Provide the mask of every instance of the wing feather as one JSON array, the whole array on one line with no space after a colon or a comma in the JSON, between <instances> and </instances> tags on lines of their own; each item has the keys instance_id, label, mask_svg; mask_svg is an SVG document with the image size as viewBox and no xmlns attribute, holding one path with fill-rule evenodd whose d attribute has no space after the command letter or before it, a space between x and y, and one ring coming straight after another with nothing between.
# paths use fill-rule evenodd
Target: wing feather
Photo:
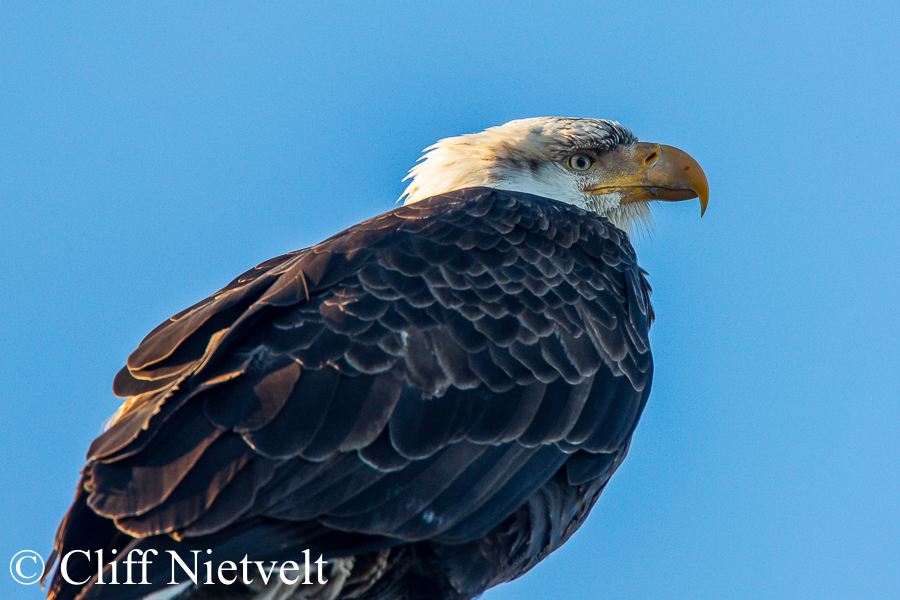
<instances>
[{"instance_id":1,"label":"wing feather","mask_svg":"<svg viewBox=\"0 0 900 600\"><path fill-rule=\"evenodd\" d=\"M240 276L222 290L157 327L143 341L115 380L114 391L131 397L108 431L95 440L80 496L93 512L114 520L119 530L137 538L167 534L178 539L209 539L232 552L228 536L292 521L292 549L335 539L348 554L410 542L471 544L493 531L528 551L518 565L532 565L576 528L623 456L649 391L652 368L647 334L652 315L646 282L625 236L604 220L567 205L519 193L473 188L404 206L353 227L313 247L267 261ZM523 530L510 538L498 528L514 515ZM60 533L57 550L80 536ZM68 518L63 528L80 527Z\"/></svg>"}]
</instances>

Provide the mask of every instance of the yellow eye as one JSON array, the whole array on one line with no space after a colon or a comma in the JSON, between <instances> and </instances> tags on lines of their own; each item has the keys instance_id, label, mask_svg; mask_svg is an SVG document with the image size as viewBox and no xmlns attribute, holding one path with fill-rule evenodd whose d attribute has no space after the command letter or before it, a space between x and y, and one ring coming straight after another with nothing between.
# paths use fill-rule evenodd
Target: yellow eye
<instances>
[{"instance_id":1,"label":"yellow eye","mask_svg":"<svg viewBox=\"0 0 900 600\"><path fill-rule=\"evenodd\" d=\"M594 163L593 158L586 154L580 153L576 153L569 157L566 165L572 170L581 172L589 170Z\"/></svg>"}]
</instances>

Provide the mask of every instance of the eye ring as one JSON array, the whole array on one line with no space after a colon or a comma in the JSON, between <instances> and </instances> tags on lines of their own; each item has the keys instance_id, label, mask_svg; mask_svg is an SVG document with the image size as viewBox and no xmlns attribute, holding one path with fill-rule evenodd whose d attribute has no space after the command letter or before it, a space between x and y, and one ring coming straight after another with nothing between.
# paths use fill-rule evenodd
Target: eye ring
<instances>
[{"instance_id":1,"label":"eye ring","mask_svg":"<svg viewBox=\"0 0 900 600\"><path fill-rule=\"evenodd\" d=\"M589 170L593 165L595 161L592 157L584 153L575 153L569 157L566 163L567 167L572 170L578 172L584 172Z\"/></svg>"}]
</instances>

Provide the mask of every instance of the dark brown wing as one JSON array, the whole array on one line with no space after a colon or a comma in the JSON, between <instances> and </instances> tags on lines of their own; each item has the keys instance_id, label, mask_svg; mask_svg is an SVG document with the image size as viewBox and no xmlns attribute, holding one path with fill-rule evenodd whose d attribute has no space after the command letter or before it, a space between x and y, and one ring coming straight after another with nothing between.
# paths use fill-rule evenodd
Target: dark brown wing
<instances>
[{"instance_id":1,"label":"dark brown wing","mask_svg":"<svg viewBox=\"0 0 900 600\"><path fill-rule=\"evenodd\" d=\"M622 458L649 392L652 367L647 335L651 316L647 287L625 235L604 220L573 207L525 194L474 188L404 206L353 227L311 248L273 259L242 275L221 291L160 325L144 339L115 380L114 392L131 397L113 425L92 444L79 497L86 506L73 511L116 523L122 548L129 538L201 540L227 547L229 538L243 540L238 556L255 551L284 560L288 552L313 545L334 557L424 541L437 545L466 545L493 532L527 503L529 540L513 562L479 575L478 583L448 581L476 593L530 566L565 540L579 523ZM67 518L57 538L58 552L83 539L77 519ZM429 560L445 560L444 570L472 570L460 555L445 548ZM75 598L56 575L51 591ZM98 586L83 597L102 597Z\"/></svg>"}]
</instances>

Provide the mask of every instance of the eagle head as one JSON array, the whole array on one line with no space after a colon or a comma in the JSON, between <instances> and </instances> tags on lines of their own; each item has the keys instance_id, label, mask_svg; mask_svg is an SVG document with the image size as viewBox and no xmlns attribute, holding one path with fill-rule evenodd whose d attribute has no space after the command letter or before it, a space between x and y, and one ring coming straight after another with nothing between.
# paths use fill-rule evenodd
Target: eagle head
<instances>
[{"instance_id":1,"label":"eagle head","mask_svg":"<svg viewBox=\"0 0 900 600\"><path fill-rule=\"evenodd\" d=\"M404 180L412 179L402 196L407 204L440 194L464 188L481 186L528 193L569 203L604 216L621 229L632 232L637 223L650 224L649 203L656 200L675 201L700 198L701 217L707 206L709 189L706 177L698 163L689 155L674 147L638 141L635 135L617 122L595 119L548 117L519 119L476 133L443 139L425 149L423 156Z\"/></svg>"}]
</instances>

